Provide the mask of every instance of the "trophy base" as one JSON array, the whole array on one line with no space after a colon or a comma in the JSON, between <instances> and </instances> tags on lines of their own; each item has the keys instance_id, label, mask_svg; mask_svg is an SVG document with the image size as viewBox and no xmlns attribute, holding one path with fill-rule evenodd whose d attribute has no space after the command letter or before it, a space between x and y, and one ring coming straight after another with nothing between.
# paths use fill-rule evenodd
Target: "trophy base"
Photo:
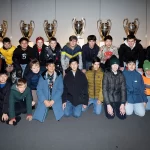
<instances>
[{"instance_id":1,"label":"trophy base","mask_svg":"<svg viewBox=\"0 0 150 150\"><path fill-rule=\"evenodd\" d=\"M0 43L0 48L4 47L3 46L3 43L1 41Z\"/></svg>"},{"instance_id":2,"label":"trophy base","mask_svg":"<svg viewBox=\"0 0 150 150\"><path fill-rule=\"evenodd\" d=\"M100 47L106 44L105 43L104 41L100 41L99 45Z\"/></svg>"},{"instance_id":3,"label":"trophy base","mask_svg":"<svg viewBox=\"0 0 150 150\"><path fill-rule=\"evenodd\" d=\"M33 48L34 44L34 42L29 41L28 45Z\"/></svg>"},{"instance_id":4,"label":"trophy base","mask_svg":"<svg viewBox=\"0 0 150 150\"><path fill-rule=\"evenodd\" d=\"M84 44L84 39L82 38L78 38L78 42L77 42L79 46L80 44L81 48Z\"/></svg>"},{"instance_id":5,"label":"trophy base","mask_svg":"<svg viewBox=\"0 0 150 150\"><path fill-rule=\"evenodd\" d=\"M49 46L49 41L43 43L47 46Z\"/></svg>"}]
</instances>

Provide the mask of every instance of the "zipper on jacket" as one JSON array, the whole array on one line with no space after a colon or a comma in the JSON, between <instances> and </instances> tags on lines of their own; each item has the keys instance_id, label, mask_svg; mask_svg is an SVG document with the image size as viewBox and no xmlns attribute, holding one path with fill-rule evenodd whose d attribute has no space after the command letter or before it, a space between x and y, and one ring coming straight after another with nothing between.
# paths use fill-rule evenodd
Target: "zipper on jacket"
<instances>
[{"instance_id":1,"label":"zipper on jacket","mask_svg":"<svg viewBox=\"0 0 150 150\"><path fill-rule=\"evenodd\" d=\"M95 81L96 71L94 71L94 100L95 98Z\"/></svg>"}]
</instances>

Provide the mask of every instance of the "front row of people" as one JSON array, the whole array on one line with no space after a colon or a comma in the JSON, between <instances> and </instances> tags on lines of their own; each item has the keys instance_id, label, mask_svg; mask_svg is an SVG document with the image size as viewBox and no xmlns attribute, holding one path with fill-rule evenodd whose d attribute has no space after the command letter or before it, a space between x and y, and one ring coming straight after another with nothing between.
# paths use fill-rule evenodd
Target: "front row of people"
<instances>
[{"instance_id":1,"label":"front row of people","mask_svg":"<svg viewBox=\"0 0 150 150\"><path fill-rule=\"evenodd\" d=\"M104 110L107 118L111 119L115 117L115 115L120 119L125 119L126 115L130 115L134 112L137 116L144 116L146 109L150 110L150 102L148 101L150 93L150 62L146 60L144 63L143 68L145 72L143 78L136 70L136 61L131 58L126 63L126 68L123 72L119 70L119 59L113 55L110 59L110 68L103 73L100 68L100 59L97 57L93 59L91 69L84 74L79 68L78 70L79 63L76 57L70 59L69 64L70 69L66 73L64 80L61 73L55 69L55 64L53 60L46 61L46 70L40 75L39 73L40 69L40 65L38 61L34 58L30 63L30 70L27 76L23 79L21 78L17 80L17 83L11 86L9 82L8 74L4 71L0 73L0 113L1 121L12 125L16 125L21 119L20 114L22 113L27 115L26 119L30 121L33 119L42 122L44 122L50 107L53 110L56 120L60 120L64 116L70 117L68 116L80 117L83 111L86 111L93 104L93 112L98 115L102 112L102 108L104 105ZM32 116L32 108L35 104L35 110Z\"/></svg>"}]
</instances>

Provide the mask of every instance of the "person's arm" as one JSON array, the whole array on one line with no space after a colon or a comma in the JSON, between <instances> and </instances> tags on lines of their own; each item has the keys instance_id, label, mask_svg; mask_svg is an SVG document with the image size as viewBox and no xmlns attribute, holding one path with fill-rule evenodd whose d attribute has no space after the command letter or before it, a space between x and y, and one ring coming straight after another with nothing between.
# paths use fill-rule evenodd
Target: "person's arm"
<instances>
[{"instance_id":1,"label":"person's arm","mask_svg":"<svg viewBox=\"0 0 150 150\"><path fill-rule=\"evenodd\" d=\"M102 103L103 102L103 98L102 87L103 75L101 77L100 84L99 82L100 86L99 96L98 101L99 99Z\"/></svg>"},{"instance_id":2,"label":"person's arm","mask_svg":"<svg viewBox=\"0 0 150 150\"><path fill-rule=\"evenodd\" d=\"M83 68L82 57L82 53L81 48L80 46L79 56L78 54L79 58L79 69L82 69Z\"/></svg>"},{"instance_id":3,"label":"person's arm","mask_svg":"<svg viewBox=\"0 0 150 150\"><path fill-rule=\"evenodd\" d=\"M120 67L124 67L123 57L124 55L124 50L123 45L121 45L118 51L120 64Z\"/></svg>"},{"instance_id":4,"label":"person's arm","mask_svg":"<svg viewBox=\"0 0 150 150\"><path fill-rule=\"evenodd\" d=\"M138 68L143 68L143 64L145 59L145 53L143 48L141 44L140 43L138 49L139 47L139 57L138 62L139 60Z\"/></svg>"},{"instance_id":5,"label":"person's arm","mask_svg":"<svg viewBox=\"0 0 150 150\"><path fill-rule=\"evenodd\" d=\"M150 46L148 46L146 50L146 60L149 60L150 62Z\"/></svg>"},{"instance_id":6,"label":"person's arm","mask_svg":"<svg viewBox=\"0 0 150 150\"><path fill-rule=\"evenodd\" d=\"M110 100L108 95L109 95L108 87L109 85L108 77L107 73L104 73L104 75L102 83L102 90L104 99L104 103L105 101L106 105L109 105L110 104Z\"/></svg>"},{"instance_id":7,"label":"person's arm","mask_svg":"<svg viewBox=\"0 0 150 150\"><path fill-rule=\"evenodd\" d=\"M66 80L67 74L64 78L64 86L62 98L62 103L65 103L67 100L68 89L66 83L67 78Z\"/></svg>"},{"instance_id":8,"label":"person's arm","mask_svg":"<svg viewBox=\"0 0 150 150\"><path fill-rule=\"evenodd\" d=\"M123 73L120 77L121 85L121 103L124 104L125 104L127 100L127 96L126 85L125 76L124 78Z\"/></svg>"},{"instance_id":9,"label":"person's arm","mask_svg":"<svg viewBox=\"0 0 150 150\"><path fill-rule=\"evenodd\" d=\"M66 56L65 48L65 46L61 52L61 64L64 71L67 69L65 63L65 56L66 58L65 54Z\"/></svg>"},{"instance_id":10,"label":"person's arm","mask_svg":"<svg viewBox=\"0 0 150 150\"><path fill-rule=\"evenodd\" d=\"M118 58L119 58L118 50L117 47L114 47L113 54L114 55Z\"/></svg>"},{"instance_id":11,"label":"person's arm","mask_svg":"<svg viewBox=\"0 0 150 150\"><path fill-rule=\"evenodd\" d=\"M100 61L102 59L103 55L103 51L100 46L99 51L97 57L99 57Z\"/></svg>"},{"instance_id":12,"label":"person's arm","mask_svg":"<svg viewBox=\"0 0 150 150\"><path fill-rule=\"evenodd\" d=\"M28 87L27 87L26 91L27 89L26 94L27 92L26 97L26 105L27 111L27 115L32 115L32 96L31 91Z\"/></svg>"},{"instance_id":13,"label":"person's arm","mask_svg":"<svg viewBox=\"0 0 150 150\"><path fill-rule=\"evenodd\" d=\"M86 69L86 63L85 50L84 45L82 48L82 59L83 65L83 69Z\"/></svg>"},{"instance_id":14,"label":"person's arm","mask_svg":"<svg viewBox=\"0 0 150 150\"><path fill-rule=\"evenodd\" d=\"M10 91L9 102L9 115L10 119L15 119L15 99L13 90Z\"/></svg>"}]
</instances>

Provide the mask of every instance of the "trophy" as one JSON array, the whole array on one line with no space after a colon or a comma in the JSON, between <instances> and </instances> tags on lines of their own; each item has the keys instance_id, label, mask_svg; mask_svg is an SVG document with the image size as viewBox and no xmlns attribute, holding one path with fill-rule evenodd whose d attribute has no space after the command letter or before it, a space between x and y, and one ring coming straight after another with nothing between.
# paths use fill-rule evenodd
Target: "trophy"
<instances>
[{"instance_id":1,"label":"trophy","mask_svg":"<svg viewBox=\"0 0 150 150\"><path fill-rule=\"evenodd\" d=\"M49 40L53 37L55 36L58 24L57 26L57 20L53 20L53 22L52 23L48 23L48 20L45 20L43 25L44 27L45 32L47 37L48 37L48 41Z\"/></svg>"},{"instance_id":2,"label":"trophy","mask_svg":"<svg viewBox=\"0 0 150 150\"><path fill-rule=\"evenodd\" d=\"M85 18L83 18L79 21L75 19L77 18L73 18L72 21L72 27L75 33L78 38L81 38L81 36L84 32L85 30L86 22Z\"/></svg>"},{"instance_id":3,"label":"trophy","mask_svg":"<svg viewBox=\"0 0 150 150\"><path fill-rule=\"evenodd\" d=\"M134 22L129 22L128 18L127 18L123 20L123 25L125 32L127 36L130 35L135 35L136 34L140 24L139 19L137 18L134 19Z\"/></svg>"},{"instance_id":4,"label":"trophy","mask_svg":"<svg viewBox=\"0 0 150 150\"><path fill-rule=\"evenodd\" d=\"M103 42L104 40L104 38L109 35L111 29L112 23L110 19L106 20L108 21L103 23L101 19L100 18L97 22L97 28L102 39Z\"/></svg>"},{"instance_id":5,"label":"trophy","mask_svg":"<svg viewBox=\"0 0 150 150\"><path fill-rule=\"evenodd\" d=\"M31 35L32 36L35 26L34 20L33 22L31 19L30 24L25 24L23 20L21 20L20 25L20 29L22 33L23 37L25 37L29 39L30 39Z\"/></svg>"},{"instance_id":6,"label":"trophy","mask_svg":"<svg viewBox=\"0 0 150 150\"><path fill-rule=\"evenodd\" d=\"M5 36L7 31L8 26L7 21L3 20L3 24L0 25L0 37L1 41Z\"/></svg>"}]
</instances>

